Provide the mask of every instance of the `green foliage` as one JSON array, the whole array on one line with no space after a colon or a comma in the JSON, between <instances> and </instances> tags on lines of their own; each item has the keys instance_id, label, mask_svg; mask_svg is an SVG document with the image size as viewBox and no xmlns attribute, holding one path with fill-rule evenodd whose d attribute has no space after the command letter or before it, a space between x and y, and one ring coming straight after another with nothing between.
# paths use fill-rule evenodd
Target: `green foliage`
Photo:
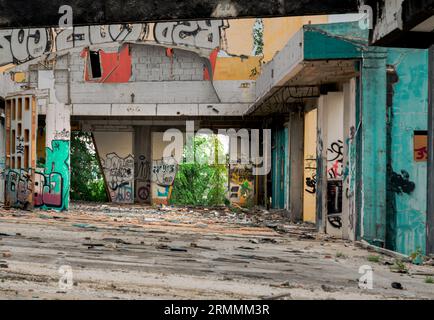
<instances>
[{"instance_id":1,"label":"green foliage","mask_svg":"<svg viewBox=\"0 0 434 320\"><path fill-rule=\"evenodd\" d=\"M408 273L409 270L408 269L404 262L399 259L396 259L394 265L393 265L390 267L391 271L401 273Z\"/></svg>"},{"instance_id":2,"label":"green foliage","mask_svg":"<svg viewBox=\"0 0 434 320\"><path fill-rule=\"evenodd\" d=\"M370 262L376 262L376 263L380 262L380 256L376 255L371 255L367 257L367 260Z\"/></svg>"},{"instance_id":3,"label":"green foliage","mask_svg":"<svg viewBox=\"0 0 434 320\"><path fill-rule=\"evenodd\" d=\"M254 51L254 55L258 56L262 56L263 54L263 49L264 45L263 34L264 27L262 19L256 19L256 21L253 28L253 37Z\"/></svg>"},{"instance_id":4,"label":"green foliage","mask_svg":"<svg viewBox=\"0 0 434 320\"><path fill-rule=\"evenodd\" d=\"M100 202L104 202L108 201L104 183L94 148L91 134L87 132L72 132L71 137L71 186L70 197L74 200L78 200Z\"/></svg>"},{"instance_id":5,"label":"green foliage","mask_svg":"<svg viewBox=\"0 0 434 320\"><path fill-rule=\"evenodd\" d=\"M428 284L434 284L434 278L430 276L428 276L426 277L424 282Z\"/></svg>"},{"instance_id":6,"label":"green foliage","mask_svg":"<svg viewBox=\"0 0 434 320\"><path fill-rule=\"evenodd\" d=\"M223 146L215 134L211 136L195 136L193 143L185 147L184 152L184 159L194 154L196 162L192 163L180 163L176 176L170 201L172 204L181 205L198 205L209 206L225 204L227 200L225 196L227 184L227 168L225 164L218 164L218 156L223 154Z\"/></svg>"}]
</instances>

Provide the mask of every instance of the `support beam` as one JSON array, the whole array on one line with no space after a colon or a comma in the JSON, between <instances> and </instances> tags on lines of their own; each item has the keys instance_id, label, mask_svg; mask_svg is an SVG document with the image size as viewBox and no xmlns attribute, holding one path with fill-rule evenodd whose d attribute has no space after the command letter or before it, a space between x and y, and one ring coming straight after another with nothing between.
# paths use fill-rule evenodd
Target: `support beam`
<instances>
[{"instance_id":1,"label":"support beam","mask_svg":"<svg viewBox=\"0 0 434 320\"><path fill-rule=\"evenodd\" d=\"M258 17L291 16L350 13L358 12L358 0L274 0L253 2L249 0L192 0L184 1L162 0L156 1L132 0L127 2L115 0L95 0L90 2L86 0L55 0L51 1L39 0L0 0L0 28L34 27L59 26L59 8L63 5L70 5L73 10L73 25L104 24L176 20L188 20L213 18Z\"/></svg>"}]
</instances>

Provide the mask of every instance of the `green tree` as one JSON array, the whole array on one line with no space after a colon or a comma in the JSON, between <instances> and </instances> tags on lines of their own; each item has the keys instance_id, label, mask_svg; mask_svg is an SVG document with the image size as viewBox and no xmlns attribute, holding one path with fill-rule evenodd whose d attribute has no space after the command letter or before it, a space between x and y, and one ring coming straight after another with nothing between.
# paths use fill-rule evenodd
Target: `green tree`
<instances>
[{"instance_id":1,"label":"green tree","mask_svg":"<svg viewBox=\"0 0 434 320\"><path fill-rule=\"evenodd\" d=\"M175 180L171 197L171 203L178 205L200 205L207 206L220 205L225 203L225 197L227 186L227 168L226 164L218 164L218 156L224 153L222 145L215 134L210 136L195 136L194 140L191 146L186 146L184 150L184 158L194 154L196 162L192 163L180 163ZM214 160L212 164L210 160Z\"/></svg>"},{"instance_id":2,"label":"green tree","mask_svg":"<svg viewBox=\"0 0 434 320\"><path fill-rule=\"evenodd\" d=\"M87 132L72 132L71 137L71 186L70 195L71 199L76 200L103 202L108 201L103 179L98 162L92 139L91 133Z\"/></svg>"}]
</instances>

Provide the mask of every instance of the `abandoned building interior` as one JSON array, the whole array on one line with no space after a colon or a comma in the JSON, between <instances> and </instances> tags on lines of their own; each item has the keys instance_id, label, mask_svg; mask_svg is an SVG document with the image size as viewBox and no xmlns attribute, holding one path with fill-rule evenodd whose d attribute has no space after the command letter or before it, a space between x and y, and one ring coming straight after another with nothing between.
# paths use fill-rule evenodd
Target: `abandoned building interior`
<instances>
[{"instance_id":1,"label":"abandoned building interior","mask_svg":"<svg viewBox=\"0 0 434 320\"><path fill-rule=\"evenodd\" d=\"M0 43L9 43L0 50L0 64L5 66L0 76L1 113L0 134L0 201L4 207L16 207L28 210L55 210L67 212L70 205L70 181L75 169L70 160L70 137L75 132L90 132L110 203L170 206L170 197L182 156L173 154L173 162L167 163L163 152L172 140L163 139L166 130L175 129L184 137L190 132L232 132L236 143L258 131L260 139L258 146L248 143L246 152L238 142L235 146L239 159L246 157L251 161L227 164L227 201L236 206L253 205L286 212L289 221L313 223L319 231L341 239L362 240L379 247L409 255L418 250L427 253L427 187L428 51L423 49L402 49L369 46L369 30L362 30L355 17L330 16L313 17L165 22L102 26L77 26L72 29L40 28L0 30ZM260 55L253 52L252 31L263 27L264 48ZM257 163L251 163L258 156L262 158L262 166L269 164L270 170L260 175L252 174Z\"/></svg>"}]
</instances>

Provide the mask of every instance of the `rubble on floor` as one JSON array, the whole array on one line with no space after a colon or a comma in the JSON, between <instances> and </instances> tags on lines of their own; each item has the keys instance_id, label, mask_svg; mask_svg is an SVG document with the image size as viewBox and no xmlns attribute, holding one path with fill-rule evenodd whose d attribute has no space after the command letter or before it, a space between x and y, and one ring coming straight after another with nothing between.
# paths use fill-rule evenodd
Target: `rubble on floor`
<instances>
[{"instance_id":1,"label":"rubble on floor","mask_svg":"<svg viewBox=\"0 0 434 320\"><path fill-rule=\"evenodd\" d=\"M140 299L144 298L203 299L209 298L222 299L410 299L418 298L434 299L432 279L430 275L434 270L430 264L418 265L400 261L380 253L357 247L353 243L317 234L313 225L290 223L284 212L255 208L251 210L231 209L223 207L206 208L73 203L69 212L42 211L0 210L0 298L57 299ZM362 290L359 286L360 266L371 266L375 275L374 290ZM67 290L58 287L59 277L58 267L71 266L74 273L74 287ZM395 290L391 283L399 283L403 289ZM393 272L393 268L407 272Z\"/></svg>"}]
</instances>

